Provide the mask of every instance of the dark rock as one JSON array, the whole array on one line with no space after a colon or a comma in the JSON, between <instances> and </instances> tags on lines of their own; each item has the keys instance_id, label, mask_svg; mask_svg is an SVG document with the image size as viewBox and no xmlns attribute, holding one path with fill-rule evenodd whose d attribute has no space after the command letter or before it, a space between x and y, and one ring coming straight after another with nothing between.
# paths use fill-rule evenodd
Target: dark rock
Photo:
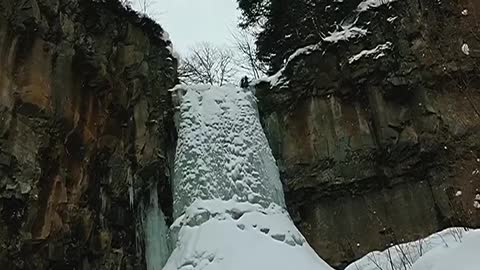
<instances>
[{"instance_id":1,"label":"dark rock","mask_svg":"<svg viewBox=\"0 0 480 270\"><path fill-rule=\"evenodd\" d=\"M174 149L170 94L166 91L176 83L176 63L170 52L170 42L163 39L163 29L151 20L123 7L118 1L64 0L0 0L0 269L145 269L142 246L139 206L145 198L144 191L157 182L163 189L159 196L166 213L171 213L171 196L167 190L167 161L158 159L157 153L169 153ZM129 190L133 190L135 201L131 206Z\"/></svg>"},{"instance_id":2,"label":"dark rock","mask_svg":"<svg viewBox=\"0 0 480 270\"><path fill-rule=\"evenodd\" d=\"M292 59L284 69L282 84L271 86L265 83L256 86L262 120L274 154L282 171L282 180L286 185L287 204L299 227L315 250L332 265L340 267L372 250L383 250L387 243L414 240L447 227L455 226L480 227L480 211L473 209L474 191L480 189L479 175L471 175L480 165L480 80L477 54L463 55L460 40L467 40L471 48L480 48L480 41L477 36L480 11L480 2L473 0L442 2L407 0L391 3L359 14L357 25L368 28L368 34L364 37L336 43L318 42L317 49ZM350 14L356 14L354 10L359 1L352 1L348 4L331 1L300 1L296 6L288 5L288 13L308 2L313 6L333 5L335 12L322 10L312 15L299 15L288 21L305 20L305 16L316 16L327 25L334 25ZM392 43L391 49L378 59L364 57L352 62L347 60L362 51L374 48L388 41ZM266 40L260 39L262 50L282 51L285 47L268 48ZM300 36L308 36L312 28L297 27ZM470 11L468 17L460 14L465 7ZM462 197L451 196L458 190L462 190ZM386 20L398 16L391 23ZM284 56L280 52L275 58Z\"/></svg>"}]
</instances>

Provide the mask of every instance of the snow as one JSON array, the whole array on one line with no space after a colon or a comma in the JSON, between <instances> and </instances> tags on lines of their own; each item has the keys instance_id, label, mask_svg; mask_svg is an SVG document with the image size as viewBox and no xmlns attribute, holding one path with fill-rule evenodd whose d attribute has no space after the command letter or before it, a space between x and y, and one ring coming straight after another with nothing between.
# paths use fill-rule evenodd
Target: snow
<instances>
[{"instance_id":1,"label":"snow","mask_svg":"<svg viewBox=\"0 0 480 270\"><path fill-rule=\"evenodd\" d=\"M461 48L462 52L466 55L468 55L466 56L470 55L470 49L468 44L464 43Z\"/></svg>"},{"instance_id":2,"label":"snow","mask_svg":"<svg viewBox=\"0 0 480 270\"><path fill-rule=\"evenodd\" d=\"M340 29L336 31L328 33L330 34L322 39L326 42L336 43L340 41L347 41L351 39L356 38L367 35L367 30L365 29L354 26L355 22L354 23L346 25L340 25Z\"/></svg>"},{"instance_id":3,"label":"snow","mask_svg":"<svg viewBox=\"0 0 480 270\"><path fill-rule=\"evenodd\" d=\"M289 57L286 63L287 64L293 60L294 59L301 55L307 55L311 53L311 52L319 49L320 48L320 44L312 44L314 45L309 45L298 49L291 55Z\"/></svg>"},{"instance_id":4,"label":"snow","mask_svg":"<svg viewBox=\"0 0 480 270\"><path fill-rule=\"evenodd\" d=\"M474 208L479 209L480 209L480 202L478 201L474 201L473 206Z\"/></svg>"},{"instance_id":5,"label":"snow","mask_svg":"<svg viewBox=\"0 0 480 270\"><path fill-rule=\"evenodd\" d=\"M238 228L250 228L257 229L274 239L281 235L283 239L280 241L292 246L303 246L306 242L302 235L294 228L292 230L289 216L285 209L273 203L267 209L258 204L252 204L248 202L240 202L237 197L229 201L215 200L197 200L187 209L186 213L179 218L172 226L178 229L185 225L193 226L197 226L201 225L210 218L222 221L228 220L236 222Z\"/></svg>"},{"instance_id":6,"label":"snow","mask_svg":"<svg viewBox=\"0 0 480 270\"><path fill-rule=\"evenodd\" d=\"M286 66L288 66L293 60L302 55L308 55L315 51L321 50L322 46L322 42L323 42L336 43L340 41L348 41L352 39L361 37L366 35L368 31L365 29L355 26L357 19L353 23L349 24L343 24L339 25L337 30L329 33L329 35L323 37L321 42L313 44L297 49L294 53L290 55L285 63L281 69L273 75L269 77L261 79L255 82L256 83L265 82L269 83L273 87L281 84L285 82L283 75Z\"/></svg>"},{"instance_id":7,"label":"snow","mask_svg":"<svg viewBox=\"0 0 480 270\"><path fill-rule=\"evenodd\" d=\"M386 250L381 252L377 251L372 252L348 266L346 270L427 270L479 270L478 255L478 249L480 245L480 230L470 230L463 228L450 228L420 240L408 243L393 246Z\"/></svg>"},{"instance_id":8,"label":"snow","mask_svg":"<svg viewBox=\"0 0 480 270\"><path fill-rule=\"evenodd\" d=\"M170 35L167 31L163 29L162 37L162 41L163 39L167 44L170 43L171 43L170 36Z\"/></svg>"},{"instance_id":9,"label":"snow","mask_svg":"<svg viewBox=\"0 0 480 270\"><path fill-rule=\"evenodd\" d=\"M179 53L174 49L172 45L168 45L170 46L167 46L167 49L175 60L179 61L181 58Z\"/></svg>"},{"instance_id":10,"label":"snow","mask_svg":"<svg viewBox=\"0 0 480 270\"><path fill-rule=\"evenodd\" d=\"M198 200L189 207L184 215L177 220L172 227L174 231L179 231L177 246L163 270L192 270L196 269L211 270L264 270L268 269L283 270L299 269L306 270L332 270L329 266L317 256L294 225L285 209L273 203L266 208L260 205L247 202L238 202L234 199L229 201L213 200Z\"/></svg>"},{"instance_id":11,"label":"snow","mask_svg":"<svg viewBox=\"0 0 480 270\"><path fill-rule=\"evenodd\" d=\"M387 17L387 21L390 23L391 23L398 19L398 16L393 16L388 18Z\"/></svg>"},{"instance_id":12,"label":"snow","mask_svg":"<svg viewBox=\"0 0 480 270\"><path fill-rule=\"evenodd\" d=\"M175 247L163 270L264 270L268 269L285 270L297 269L308 270L332 270L323 260L318 257L295 226L285 208L283 192L278 170L259 120L255 97L251 91L233 86L218 87L203 85L197 86L178 86L171 90L178 109L176 118L179 135L173 182L174 196L174 215L176 219L170 229L170 235Z\"/></svg>"},{"instance_id":13,"label":"snow","mask_svg":"<svg viewBox=\"0 0 480 270\"><path fill-rule=\"evenodd\" d=\"M396 1L397 0L364 0L364 1L360 3L357 7L357 11L359 12L363 12L368 10L372 8L374 8L387 4L389 4Z\"/></svg>"},{"instance_id":14,"label":"snow","mask_svg":"<svg viewBox=\"0 0 480 270\"><path fill-rule=\"evenodd\" d=\"M289 65L291 61L292 61L296 58L302 55L308 55L312 53L312 52L320 49L321 47L321 43L316 43L318 44L314 44L303 47L298 49L292 54L289 57L281 69L273 75L266 78L264 78L257 80L257 81L253 83L256 84L260 82L267 82L273 87L285 82L284 79L283 74L285 70L285 67Z\"/></svg>"},{"instance_id":15,"label":"snow","mask_svg":"<svg viewBox=\"0 0 480 270\"><path fill-rule=\"evenodd\" d=\"M265 78L262 78L254 82L254 85L259 83L261 82L265 82L269 83L272 87L279 85L285 82L283 75L283 73L285 70L285 66L273 75Z\"/></svg>"},{"instance_id":16,"label":"snow","mask_svg":"<svg viewBox=\"0 0 480 270\"><path fill-rule=\"evenodd\" d=\"M378 59L384 56L385 56L385 51L390 49L393 43L389 42L385 42L387 43L381 44L372 49L368 50L364 50L357 54L349 58L349 64L353 64L352 63L357 61L364 57L373 56L373 59Z\"/></svg>"},{"instance_id":17,"label":"snow","mask_svg":"<svg viewBox=\"0 0 480 270\"><path fill-rule=\"evenodd\" d=\"M480 209L480 194L476 194L473 205L474 208L479 209Z\"/></svg>"},{"instance_id":18,"label":"snow","mask_svg":"<svg viewBox=\"0 0 480 270\"><path fill-rule=\"evenodd\" d=\"M281 206L285 206L283 188L279 178L279 173L258 117L255 97L252 91L233 86L217 87L206 85L197 86L178 86L172 90L178 103L178 139L173 180L174 200L174 217L178 218L188 206L192 204L196 199L217 199L227 200L236 196L241 200L266 206L273 202Z\"/></svg>"},{"instance_id":19,"label":"snow","mask_svg":"<svg viewBox=\"0 0 480 270\"><path fill-rule=\"evenodd\" d=\"M480 242L480 230L467 232L461 241L452 241L438 245L437 247L423 256L413 265L412 270L450 270L454 269L463 270L478 270L480 266L478 261Z\"/></svg>"}]
</instances>

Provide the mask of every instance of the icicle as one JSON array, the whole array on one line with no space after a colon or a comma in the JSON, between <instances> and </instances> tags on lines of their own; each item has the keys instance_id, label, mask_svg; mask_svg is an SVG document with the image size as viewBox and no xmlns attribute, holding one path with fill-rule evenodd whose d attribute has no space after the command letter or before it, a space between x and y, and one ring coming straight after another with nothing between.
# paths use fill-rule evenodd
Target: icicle
<instances>
[{"instance_id":1,"label":"icicle","mask_svg":"<svg viewBox=\"0 0 480 270\"><path fill-rule=\"evenodd\" d=\"M128 168L127 173L128 190L129 194L129 200L130 206L133 210L134 204L134 194L133 179L130 168Z\"/></svg>"},{"instance_id":2,"label":"icicle","mask_svg":"<svg viewBox=\"0 0 480 270\"><path fill-rule=\"evenodd\" d=\"M158 194L156 186L154 184L150 190L150 203L147 207L143 224L145 247L145 255L147 267L147 270L161 270L170 255L170 250L168 240L168 228L165 221L165 217L159 206L158 199Z\"/></svg>"}]
</instances>

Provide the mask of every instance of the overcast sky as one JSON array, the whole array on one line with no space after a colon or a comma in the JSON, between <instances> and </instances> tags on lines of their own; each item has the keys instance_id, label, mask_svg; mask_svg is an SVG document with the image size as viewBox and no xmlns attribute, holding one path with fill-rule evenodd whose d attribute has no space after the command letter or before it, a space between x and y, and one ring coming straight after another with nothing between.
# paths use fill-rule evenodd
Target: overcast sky
<instances>
[{"instance_id":1,"label":"overcast sky","mask_svg":"<svg viewBox=\"0 0 480 270\"><path fill-rule=\"evenodd\" d=\"M236 29L240 13L237 9L237 5L236 0L153 0L154 4L150 8L149 14L154 17L169 34L176 51L182 55L186 53L195 43L206 41L219 45L225 44L229 42L231 34L230 33Z\"/></svg>"}]
</instances>

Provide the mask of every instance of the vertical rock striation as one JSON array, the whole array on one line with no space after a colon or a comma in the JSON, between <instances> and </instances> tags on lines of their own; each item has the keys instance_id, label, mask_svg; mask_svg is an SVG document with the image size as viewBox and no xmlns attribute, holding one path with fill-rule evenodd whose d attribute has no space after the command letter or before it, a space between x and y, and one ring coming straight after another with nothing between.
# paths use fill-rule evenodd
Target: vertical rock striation
<instances>
[{"instance_id":1,"label":"vertical rock striation","mask_svg":"<svg viewBox=\"0 0 480 270\"><path fill-rule=\"evenodd\" d=\"M480 42L478 31L480 12L478 1L399 1L310 1L319 11L319 21L331 22L330 30L315 42L294 52L280 72L267 81L259 82L257 94L263 123L286 185L287 204L302 232L320 255L335 266L341 266L373 249L384 249L388 244L418 239L446 227L459 226L480 226L480 210L474 204L480 193L480 78L479 74Z\"/></svg>"},{"instance_id":2,"label":"vertical rock striation","mask_svg":"<svg viewBox=\"0 0 480 270\"><path fill-rule=\"evenodd\" d=\"M141 214L137 212L148 207L150 189L158 189L160 204L168 210L170 206L167 163L169 150L174 148L170 111L171 103L168 91L176 82L176 60L172 57L170 44L161 28L151 21L123 8L117 1L25 0L16 1L0 0L0 269L131 269L144 267Z\"/></svg>"}]
</instances>

